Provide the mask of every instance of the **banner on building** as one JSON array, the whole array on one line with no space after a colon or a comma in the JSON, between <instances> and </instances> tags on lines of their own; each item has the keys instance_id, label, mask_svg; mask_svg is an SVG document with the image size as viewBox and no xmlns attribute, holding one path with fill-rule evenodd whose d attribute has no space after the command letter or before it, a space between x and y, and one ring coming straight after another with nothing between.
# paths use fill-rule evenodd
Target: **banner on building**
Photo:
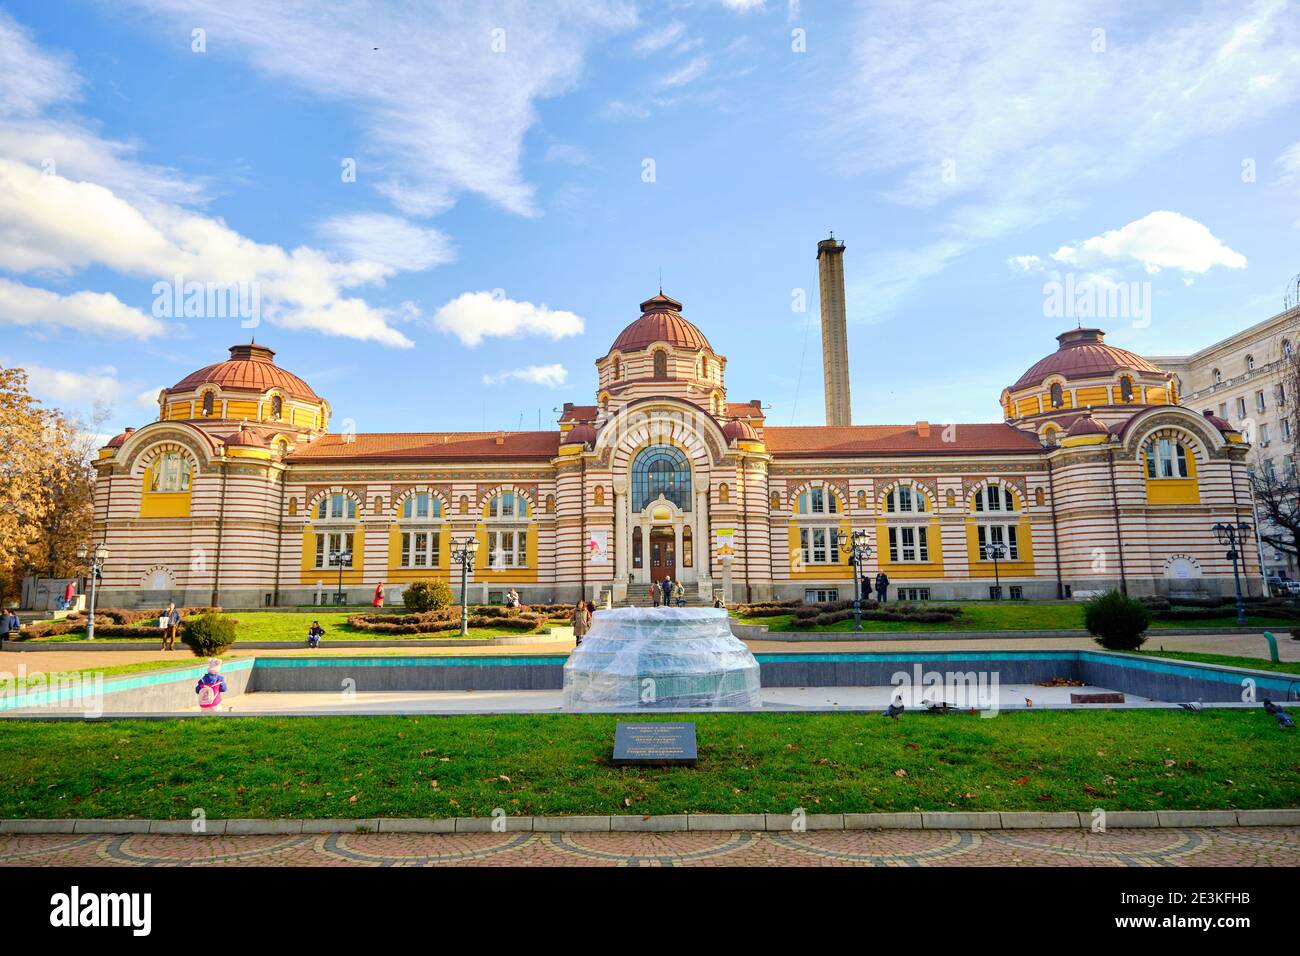
<instances>
[{"instance_id":1,"label":"banner on building","mask_svg":"<svg viewBox=\"0 0 1300 956\"><path fill-rule=\"evenodd\" d=\"M608 546L608 530L594 530L589 533L587 548L590 565L603 565L609 562Z\"/></svg>"},{"instance_id":2,"label":"banner on building","mask_svg":"<svg viewBox=\"0 0 1300 956\"><path fill-rule=\"evenodd\" d=\"M716 542L716 548L715 553L720 558L731 558L735 556L734 543L734 529L730 528L715 528Z\"/></svg>"}]
</instances>

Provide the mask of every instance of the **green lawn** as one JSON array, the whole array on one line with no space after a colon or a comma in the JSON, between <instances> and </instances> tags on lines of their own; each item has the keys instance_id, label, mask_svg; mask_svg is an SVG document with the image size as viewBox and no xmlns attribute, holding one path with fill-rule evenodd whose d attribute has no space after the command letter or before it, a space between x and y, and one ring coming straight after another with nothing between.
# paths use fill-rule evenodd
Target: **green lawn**
<instances>
[{"instance_id":1,"label":"green lawn","mask_svg":"<svg viewBox=\"0 0 1300 956\"><path fill-rule=\"evenodd\" d=\"M324 640L326 644L332 639L389 641L394 640L461 639L458 630L424 634L382 634L354 629L346 622L351 613L329 611L318 614L232 610L226 614L238 620L238 641L280 641L306 644L306 631L314 620L327 630ZM468 639L487 639L496 637L519 636L523 633L517 630L482 628L470 628ZM33 643L62 643L85 640L84 629L67 634L33 639ZM129 641L142 641L148 638L134 637L97 637L96 640Z\"/></svg>"},{"instance_id":2,"label":"green lawn","mask_svg":"<svg viewBox=\"0 0 1300 956\"><path fill-rule=\"evenodd\" d=\"M692 812L864 812L928 810L1032 810L1269 808L1300 806L1300 735L1280 731L1262 708L1246 710L1167 711L1011 712L992 719L907 713L896 723L875 714L697 714L700 763L694 768L613 768L608 764L617 715L426 716L226 719L96 723L5 722L0 735L0 817L121 817L188 818L197 807L212 817L486 816L499 806L511 814L658 814Z\"/></svg>"},{"instance_id":3,"label":"green lawn","mask_svg":"<svg viewBox=\"0 0 1300 956\"><path fill-rule=\"evenodd\" d=\"M1084 629L1084 607L1081 603L1041 604L1010 602L961 604L962 614L951 623L919 623L863 620L862 630L876 632L1017 630ZM767 625L771 631L853 631L853 622L851 618L828 626L795 626L790 614L771 617L738 618L742 624ZM1192 630L1205 627L1235 627L1237 623L1234 609L1228 609L1221 618L1192 621L1152 621L1152 629ZM1248 626L1288 631L1299 622L1281 619L1249 616L1247 620ZM934 604L935 609L946 605Z\"/></svg>"}]
</instances>

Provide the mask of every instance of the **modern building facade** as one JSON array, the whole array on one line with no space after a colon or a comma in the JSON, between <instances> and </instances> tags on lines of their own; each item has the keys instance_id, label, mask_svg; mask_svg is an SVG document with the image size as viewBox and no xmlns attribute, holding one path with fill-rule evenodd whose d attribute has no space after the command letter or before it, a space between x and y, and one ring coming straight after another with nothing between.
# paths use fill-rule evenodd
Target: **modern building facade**
<instances>
[{"instance_id":1,"label":"modern building facade","mask_svg":"<svg viewBox=\"0 0 1300 956\"><path fill-rule=\"evenodd\" d=\"M1279 475L1295 466L1296 441L1293 396L1289 394L1288 377L1295 346L1300 346L1300 306L1285 311L1188 355L1150 355L1147 360L1170 373L1178 384L1182 403L1231 422L1253 449L1247 460L1248 471ZM1262 552L1263 567L1268 574L1295 580L1300 572L1293 557L1264 545Z\"/></svg>"},{"instance_id":2,"label":"modern building facade","mask_svg":"<svg viewBox=\"0 0 1300 956\"><path fill-rule=\"evenodd\" d=\"M1118 586L1132 593L1233 593L1233 569L1210 530L1216 522L1250 519L1246 442L1228 421L1182 407L1171 375L1134 354L1106 345L1099 329L1075 329L1059 336L1059 347L1001 393L1005 421L994 423L780 427L767 424L760 401L731 402L726 387L727 361L673 299L661 293L641 303L639 314L596 361L595 404L565 406L554 430L520 432L334 433L328 403L262 345L235 345L228 359L201 369L160 393L157 420L112 438L96 462L95 538L110 547L101 601L129 606L168 600L230 607L307 604L330 600L341 574L330 555L351 553L341 584L350 601L368 601L380 582L394 601L407 582L431 576L460 582L452 550L471 536L479 546L468 597L490 601L512 586L529 602L587 598L642 601L651 582L671 574L697 603L723 591L731 601L851 597L854 573L839 535L865 528L872 551L864 570L887 572L895 599L988 598L996 585L1005 597L1052 598ZM1258 564L1247 554L1248 585L1259 590Z\"/></svg>"}]
</instances>

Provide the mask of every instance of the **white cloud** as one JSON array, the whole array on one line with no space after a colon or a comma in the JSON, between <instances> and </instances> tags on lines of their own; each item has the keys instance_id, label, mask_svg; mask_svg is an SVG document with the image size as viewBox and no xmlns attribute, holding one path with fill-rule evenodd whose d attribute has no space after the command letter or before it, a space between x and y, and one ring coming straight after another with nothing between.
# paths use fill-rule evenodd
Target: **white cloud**
<instances>
[{"instance_id":1,"label":"white cloud","mask_svg":"<svg viewBox=\"0 0 1300 956\"><path fill-rule=\"evenodd\" d=\"M567 382L568 376L567 368L557 363L546 365L525 367L494 374L484 374L481 381L486 385L494 385L514 381L518 381L550 388L559 388Z\"/></svg>"},{"instance_id":2,"label":"white cloud","mask_svg":"<svg viewBox=\"0 0 1300 956\"><path fill-rule=\"evenodd\" d=\"M575 166L585 166L591 164L591 156L581 147L573 144L557 143L552 143L548 148L544 156L545 161L565 164Z\"/></svg>"},{"instance_id":3,"label":"white cloud","mask_svg":"<svg viewBox=\"0 0 1300 956\"><path fill-rule=\"evenodd\" d=\"M1198 221L1174 212L1155 211L1118 229L1111 230L1073 245L1064 245L1051 256L1053 260L1068 266L1083 267L1102 262L1136 261L1150 274L1170 267L1186 273L1202 274L1217 265L1232 269L1245 268L1246 258L1228 247Z\"/></svg>"},{"instance_id":4,"label":"white cloud","mask_svg":"<svg viewBox=\"0 0 1300 956\"><path fill-rule=\"evenodd\" d=\"M584 328L583 320L573 312L555 310L528 302L512 300L502 295L484 291L462 294L440 308L433 318L434 325L440 330L455 335L466 346L475 347L488 337L514 337L528 335L540 335L555 339L581 334Z\"/></svg>"},{"instance_id":5,"label":"white cloud","mask_svg":"<svg viewBox=\"0 0 1300 956\"><path fill-rule=\"evenodd\" d=\"M1044 267L1041 258L1036 255L1020 255L1008 257L1008 263L1016 270L1026 272L1037 272L1042 271Z\"/></svg>"},{"instance_id":6,"label":"white cloud","mask_svg":"<svg viewBox=\"0 0 1300 956\"><path fill-rule=\"evenodd\" d=\"M82 82L66 56L47 54L40 50L26 31L19 28L7 13L0 11L0 75L6 79L0 87L0 112L9 116L29 116L38 114L55 103L72 99L78 95Z\"/></svg>"},{"instance_id":7,"label":"white cloud","mask_svg":"<svg viewBox=\"0 0 1300 956\"><path fill-rule=\"evenodd\" d=\"M96 402L115 403L121 396L122 386L117 377L116 367L108 366L77 371L62 370L29 363L20 363L28 374L30 391L36 396L44 400L61 404L76 403L82 405L90 405Z\"/></svg>"},{"instance_id":8,"label":"white cloud","mask_svg":"<svg viewBox=\"0 0 1300 956\"><path fill-rule=\"evenodd\" d=\"M744 13L763 9L765 5L765 0L716 0L723 6L735 12Z\"/></svg>"},{"instance_id":9,"label":"white cloud","mask_svg":"<svg viewBox=\"0 0 1300 956\"><path fill-rule=\"evenodd\" d=\"M679 87L690 83L702 77L708 71L709 61L706 56L696 56L684 65L660 77L657 81L660 86L670 88Z\"/></svg>"},{"instance_id":10,"label":"white cloud","mask_svg":"<svg viewBox=\"0 0 1300 956\"><path fill-rule=\"evenodd\" d=\"M160 391L169 386L159 385L152 388L141 391L135 396L134 403L137 407L157 412L159 404L159 395Z\"/></svg>"},{"instance_id":11,"label":"white cloud","mask_svg":"<svg viewBox=\"0 0 1300 956\"><path fill-rule=\"evenodd\" d=\"M653 30L640 37L633 45L634 52L641 56L646 56L665 48L681 39L685 35L686 25L680 21L673 21L658 29Z\"/></svg>"},{"instance_id":12,"label":"white cloud","mask_svg":"<svg viewBox=\"0 0 1300 956\"><path fill-rule=\"evenodd\" d=\"M332 217L317 228L319 232L332 246L354 258L378 263L403 271L420 271L453 261L455 256L451 241L441 230L419 226L401 217L380 213L357 213Z\"/></svg>"},{"instance_id":13,"label":"white cloud","mask_svg":"<svg viewBox=\"0 0 1300 956\"><path fill-rule=\"evenodd\" d=\"M1126 20L1110 0L1053 5L1024 0L998 4L948 4L939 16L924 0L890 0L863 8L858 18L853 73L824 111L822 155L834 155L850 175L870 169L896 172L898 180L889 197L903 206L951 208L938 230L959 247L951 258L1079 207L1097 189L1169 159L1201 137L1245 127L1278 115L1300 97L1300 22L1285 0L1266 0L1175 9L1149 24ZM1092 53L1093 29L1111 24L1105 52ZM1260 84L1260 64L1268 64L1275 81Z\"/></svg>"},{"instance_id":14,"label":"white cloud","mask_svg":"<svg viewBox=\"0 0 1300 956\"><path fill-rule=\"evenodd\" d=\"M256 0L132 0L135 6L158 15L169 41L200 23L207 32L208 57L241 57L271 77L289 82L319 98L346 103L359 114L366 145L360 168L373 170L379 189L407 215L426 216L448 209L461 191L476 193L515 213L535 215L534 189L523 181L520 168L525 134L536 121L536 101L565 93L582 79L586 49L600 38L636 26L636 8L620 0L573 0L531 5L498 3L424 4L347 0L326 4L271 4Z\"/></svg>"},{"instance_id":15,"label":"white cloud","mask_svg":"<svg viewBox=\"0 0 1300 956\"><path fill-rule=\"evenodd\" d=\"M1274 163L1281 171L1275 184L1287 184L1300 182L1300 141L1285 149L1274 161Z\"/></svg>"},{"instance_id":16,"label":"white cloud","mask_svg":"<svg viewBox=\"0 0 1300 956\"><path fill-rule=\"evenodd\" d=\"M25 285L0 277L0 322L48 331L64 328L85 333L124 336L141 339L157 336L164 331L163 323L139 310L126 305L111 294L82 291L66 295Z\"/></svg>"}]
</instances>

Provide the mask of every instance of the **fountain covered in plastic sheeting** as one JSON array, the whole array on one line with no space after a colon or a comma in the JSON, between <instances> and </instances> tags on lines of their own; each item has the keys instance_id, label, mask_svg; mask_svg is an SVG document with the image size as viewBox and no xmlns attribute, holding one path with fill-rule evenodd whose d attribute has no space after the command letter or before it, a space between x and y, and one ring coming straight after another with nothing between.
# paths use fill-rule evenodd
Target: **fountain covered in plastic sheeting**
<instances>
[{"instance_id":1,"label":"fountain covered in plastic sheeting","mask_svg":"<svg viewBox=\"0 0 1300 956\"><path fill-rule=\"evenodd\" d=\"M723 609L630 607L596 612L591 629L564 666L564 709L583 711L761 707L759 665L747 647L731 633L727 612Z\"/></svg>"}]
</instances>

